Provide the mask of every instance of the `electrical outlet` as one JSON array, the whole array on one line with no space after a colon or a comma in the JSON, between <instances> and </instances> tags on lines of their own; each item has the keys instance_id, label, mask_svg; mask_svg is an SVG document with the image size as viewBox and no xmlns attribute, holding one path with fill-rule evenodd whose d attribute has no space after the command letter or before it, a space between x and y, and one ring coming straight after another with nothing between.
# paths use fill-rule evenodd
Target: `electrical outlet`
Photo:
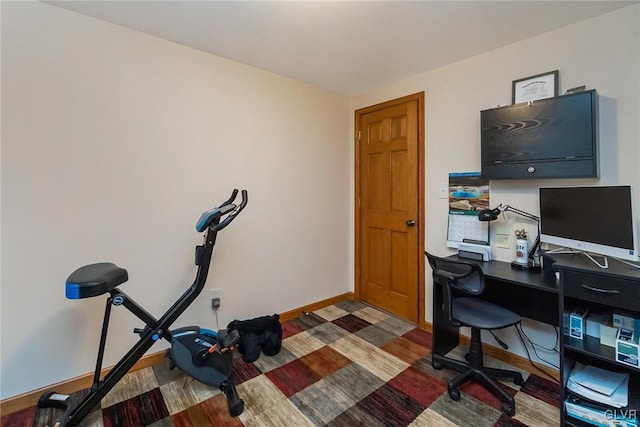
<instances>
[{"instance_id":1,"label":"electrical outlet","mask_svg":"<svg viewBox=\"0 0 640 427\"><path fill-rule=\"evenodd\" d=\"M208 299L209 305L210 303L209 307L216 309L220 307L221 295L221 289L219 288L214 288L210 289L210 298ZM217 301L217 305L213 302Z\"/></svg>"}]
</instances>

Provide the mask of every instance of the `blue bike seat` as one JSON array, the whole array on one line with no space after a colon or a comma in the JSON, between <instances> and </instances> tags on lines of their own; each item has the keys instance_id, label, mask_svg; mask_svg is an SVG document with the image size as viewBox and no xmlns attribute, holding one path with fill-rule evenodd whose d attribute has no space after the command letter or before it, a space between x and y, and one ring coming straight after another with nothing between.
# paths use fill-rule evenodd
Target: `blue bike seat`
<instances>
[{"instance_id":1,"label":"blue bike seat","mask_svg":"<svg viewBox=\"0 0 640 427\"><path fill-rule=\"evenodd\" d=\"M96 263L81 267L74 271L68 278L66 282L66 297L69 299L78 299L98 296L110 291L128 280L128 274L126 270L117 266L112 263Z\"/></svg>"}]
</instances>

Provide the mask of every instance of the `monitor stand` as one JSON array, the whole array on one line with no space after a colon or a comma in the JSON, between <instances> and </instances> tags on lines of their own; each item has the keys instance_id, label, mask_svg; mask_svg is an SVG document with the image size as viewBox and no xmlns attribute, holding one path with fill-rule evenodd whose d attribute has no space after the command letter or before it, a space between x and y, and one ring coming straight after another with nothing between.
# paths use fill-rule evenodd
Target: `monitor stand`
<instances>
[{"instance_id":1,"label":"monitor stand","mask_svg":"<svg viewBox=\"0 0 640 427\"><path fill-rule=\"evenodd\" d=\"M607 269L608 267L608 260L607 256L599 255L600 256L601 256L604 262L605 263L601 264L587 252L582 252L583 254L595 264L599 267L603 269Z\"/></svg>"},{"instance_id":2,"label":"monitor stand","mask_svg":"<svg viewBox=\"0 0 640 427\"><path fill-rule=\"evenodd\" d=\"M585 256L600 268L604 269L608 269L608 260L607 256L601 255L596 255L602 257L603 263L598 262L590 253L582 251L577 251L569 249L562 247L554 249L544 252L547 254L551 253L560 254L582 254Z\"/></svg>"}]
</instances>

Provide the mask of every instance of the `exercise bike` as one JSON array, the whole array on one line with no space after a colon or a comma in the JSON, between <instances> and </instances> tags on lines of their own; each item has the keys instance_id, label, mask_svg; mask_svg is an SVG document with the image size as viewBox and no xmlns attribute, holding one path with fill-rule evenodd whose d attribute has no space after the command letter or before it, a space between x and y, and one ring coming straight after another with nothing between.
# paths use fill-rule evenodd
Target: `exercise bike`
<instances>
[{"instance_id":1,"label":"exercise bike","mask_svg":"<svg viewBox=\"0 0 640 427\"><path fill-rule=\"evenodd\" d=\"M79 299L93 297L108 293L93 383L90 392L77 404L73 405L69 395L59 394L53 391L46 392L39 398L38 407L44 408L53 407L65 410L59 426L76 426L103 398L134 365L155 342L163 338L172 344L166 355L171 359L171 368L177 366L195 379L206 384L219 387L227 398L230 413L233 417L241 414L244 408L244 401L238 397L231 375L233 359L232 349L239 339L237 331L220 330L216 332L192 326L171 331L169 328L203 290L207 277L217 234L232 222L248 203L247 190L242 190L242 200L239 205L233 204L239 190L233 190L231 197L218 207L203 213L196 224L196 231L205 233L203 245L196 246L195 262L198 268L195 281L159 319L155 318L117 287L128 280L128 272L112 263L97 263L84 266L71 273L66 282L66 298ZM141 337L101 381L100 376L110 314L111 306L123 306L145 323L144 328L135 328L133 332Z\"/></svg>"}]
</instances>

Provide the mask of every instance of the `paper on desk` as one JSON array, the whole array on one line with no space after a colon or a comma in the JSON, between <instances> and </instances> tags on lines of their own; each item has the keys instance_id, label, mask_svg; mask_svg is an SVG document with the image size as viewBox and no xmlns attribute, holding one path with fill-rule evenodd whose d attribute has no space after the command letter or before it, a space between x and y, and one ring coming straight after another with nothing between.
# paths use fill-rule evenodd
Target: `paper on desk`
<instances>
[{"instance_id":1,"label":"paper on desk","mask_svg":"<svg viewBox=\"0 0 640 427\"><path fill-rule=\"evenodd\" d=\"M586 366L578 372L574 373L575 369L570 376L569 379L582 386L602 394L610 395L622 384L624 380L628 378L628 374L612 372L592 366Z\"/></svg>"},{"instance_id":2,"label":"paper on desk","mask_svg":"<svg viewBox=\"0 0 640 427\"><path fill-rule=\"evenodd\" d=\"M586 367L577 362L567 383L567 388L571 391L589 400L601 403L618 408L626 407L628 404L628 388L629 378L628 374L619 374L602 370L595 368L596 372L593 376L588 372L595 372L590 365ZM609 394L601 393L574 380L577 378L586 383L599 389L609 391L614 383L618 384ZM616 377L616 381L610 381L608 376L604 379L599 376L603 373L596 371L601 371L608 372L608 375ZM622 381L617 383L618 375L623 377ZM586 374L583 373L585 369L588 369ZM596 379L601 378L601 381Z\"/></svg>"},{"instance_id":3,"label":"paper on desk","mask_svg":"<svg viewBox=\"0 0 640 427\"><path fill-rule=\"evenodd\" d=\"M628 404L628 388L629 378L627 377L621 385L609 396L596 392L580 385L570 380L567 383L567 388L571 391L582 396L587 399L596 402L602 403L613 407L620 408L626 407Z\"/></svg>"}]
</instances>

